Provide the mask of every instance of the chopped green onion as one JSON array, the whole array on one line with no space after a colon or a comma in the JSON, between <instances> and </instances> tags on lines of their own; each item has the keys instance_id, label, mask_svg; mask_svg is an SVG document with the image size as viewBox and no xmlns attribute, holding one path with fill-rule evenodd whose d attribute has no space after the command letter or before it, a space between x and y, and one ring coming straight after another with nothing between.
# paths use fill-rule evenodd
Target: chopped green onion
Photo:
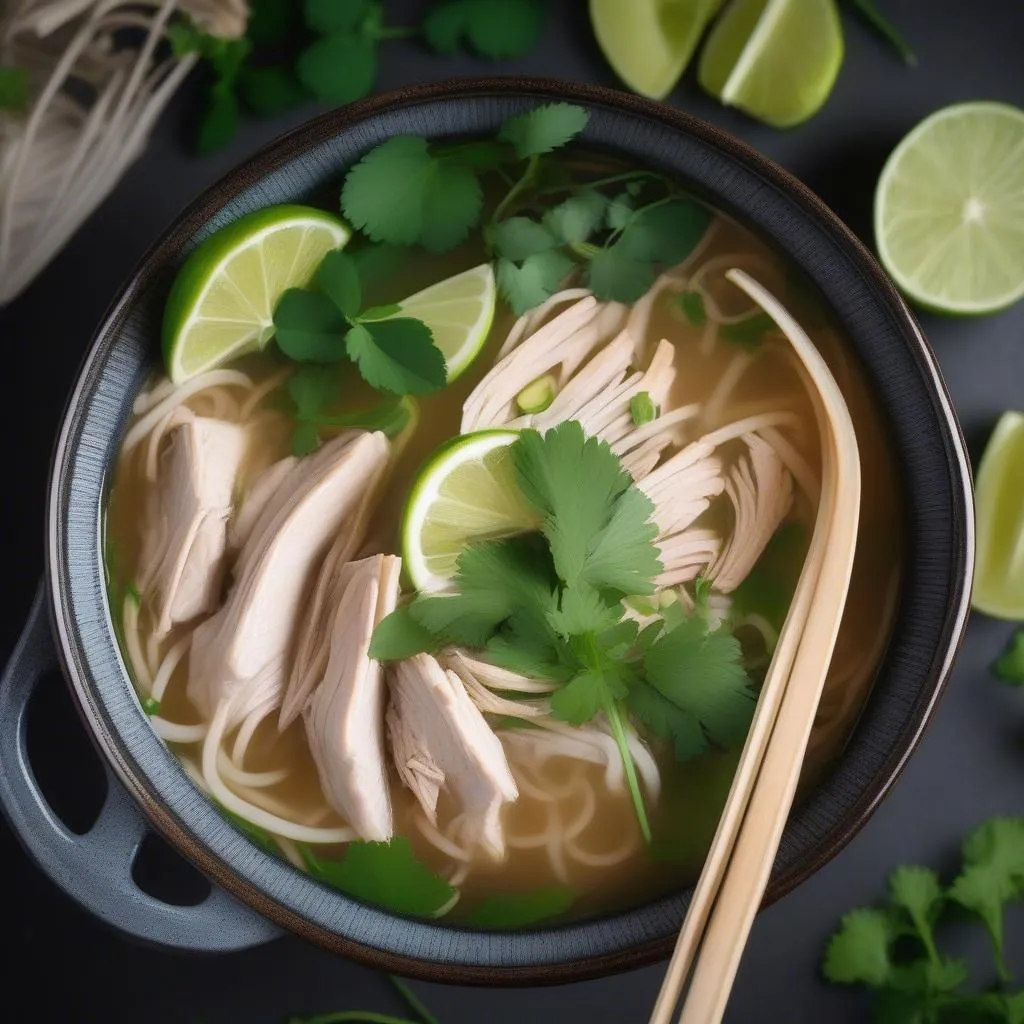
<instances>
[{"instance_id":1,"label":"chopped green onion","mask_svg":"<svg viewBox=\"0 0 1024 1024\"><path fill-rule=\"evenodd\" d=\"M630 411L634 425L639 427L651 422L656 419L659 413L658 407L649 392L644 391L637 394L630 400Z\"/></svg>"},{"instance_id":2,"label":"chopped green onion","mask_svg":"<svg viewBox=\"0 0 1024 1024\"><path fill-rule=\"evenodd\" d=\"M161 707L161 702L150 696L148 696L142 700L142 707L146 715L152 717L160 714Z\"/></svg>"},{"instance_id":3,"label":"chopped green onion","mask_svg":"<svg viewBox=\"0 0 1024 1024\"><path fill-rule=\"evenodd\" d=\"M516 397L516 403L520 411L525 414L535 414L545 411L552 404L557 393L557 383L553 375L545 375L523 388Z\"/></svg>"}]
</instances>

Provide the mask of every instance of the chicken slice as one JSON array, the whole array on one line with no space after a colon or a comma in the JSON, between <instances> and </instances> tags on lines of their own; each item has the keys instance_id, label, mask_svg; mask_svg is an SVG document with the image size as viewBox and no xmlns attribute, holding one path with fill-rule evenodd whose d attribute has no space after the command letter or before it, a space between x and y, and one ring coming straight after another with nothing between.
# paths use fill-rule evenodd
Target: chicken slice
<instances>
[{"instance_id":1,"label":"chicken slice","mask_svg":"<svg viewBox=\"0 0 1024 1024\"><path fill-rule=\"evenodd\" d=\"M374 628L396 605L399 589L400 558L380 554L343 565L332 581L329 602L333 617L322 643L328 650L324 673L302 710L310 749L316 763L322 791L329 804L352 826L364 841L388 841L392 834L392 812L385 766L383 730L385 697L382 666L368 654Z\"/></svg>"},{"instance_id":2,"label":"chicken slice","mask_svg":"<svg viewBox=\"0 0 1024 1024\"><path fill-rule=\"evenodd\" d=\"M226 544L227 523L231 513L233 489L246 448L246 432L240 425L200 417L183 408L176 416L178 423L167 432L168 444L161 456L156 489L149 496L143 530L143 545L139 563L139 589L154 612L156 637L163 637L176 625L217 609L222 590Z\"/></svg>"},{"instance_id":3,"label":"chicken slice","mask_svg":"<svg viewBox=\"0 0 1024 1024\"><path fill-rule=\"evenodd\" d=\"M295 466L297 459L293 456L287 456L266 468L255 480L252 486L244 497L230 525L228 538L230 546L234 552L240 550L248 539L255 524L271 499L279 490L282 482Z\"/></svg>"},{"instance_id":4,"label":"chicken slice","mask_svg":"<svg viewBox=\"0 0 1024 1024\"><path fill-rule=\"evenodd\" d=\"M708 572L719 592L730 593L746 578L790 509L793 499L793 479L774 448L755 433L741 436L748 449L728 474L724 489L734 508L734 526L729 540Z\"/></svg>"},{"instance_id":5,"label":"chicken slice","mask_svg":"<svg viewBox=\"0 0 1024 1024\"><path fill-rule=\"evenodd\" d=\"M498 859L504 855L505 844L499 815L504 804L518 799L518 791L501 744L453 671L447 671L430 655L419 655L396 663L389 671L390 706L387 713L388 732L398 773L414 794L430 820L435 822L438 793L442 786L449 788L460 803L473 838Z\"/></svg>"},{"instance_id":6,"label":"chicken slice","mask_svg":"<svg viewBox=\"0 0 1024 1024\"><path fill-rule=\"evenodd\" d=\"M374 492L389 463L389 442L383 434L352 431L329 441L318 452L295 463L257 516L235 564L235 582L222 609L196 629L190 655L188 697L201 712L210 716L221 700L244 689L245 698L234 703L229 722L239 722L256 706L273 708L280 705L294 644L316 572L333 538L344 532L359 529L351 522L370 491Z\"/></svg>"}]
</instances>

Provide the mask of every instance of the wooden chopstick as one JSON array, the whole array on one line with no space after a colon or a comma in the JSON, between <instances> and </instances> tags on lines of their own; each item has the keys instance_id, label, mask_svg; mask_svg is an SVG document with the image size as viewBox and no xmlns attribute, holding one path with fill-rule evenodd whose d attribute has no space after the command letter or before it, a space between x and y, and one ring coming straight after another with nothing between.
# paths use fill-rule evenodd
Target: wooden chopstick
<instances>
[{"instance_id":1,"label":"wooden chopstick","mask_svg":"<svg viewBox=\"0 0 1024 1024\"><path fill-rule=\"evenodd\" d=\"M681 1020L688 1024L713 1024L721 1019L746 938L766 886L775 852L792 802L808 738L831 657L849 583L859 515L860 466L855 434L843 398L823 359L799 326L756 281L737 269L726 275L774 317L793 345L819 395L816 408L823 445L823 485L813 538L719 825L651 1019L651 1024L668 1024L699 945L700 953Z\"/></svg>"}]
</instances>

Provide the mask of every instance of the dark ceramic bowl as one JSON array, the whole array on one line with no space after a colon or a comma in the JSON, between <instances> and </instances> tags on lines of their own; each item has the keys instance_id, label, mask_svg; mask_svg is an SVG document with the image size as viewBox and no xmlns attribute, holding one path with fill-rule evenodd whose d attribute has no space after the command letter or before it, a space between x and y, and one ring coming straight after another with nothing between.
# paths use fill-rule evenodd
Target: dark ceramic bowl
<instances>
[{"instance_id":1,"label":"dark ceramic bowl","mask_svg":"<svg viewBox=\"0 0 1024 1024\"><path fill-rule=\"evenodd\" d=\"M499 984L579 979L653 961L668 952L690 897L682 891L630 911L548 929L511 933L484 933L404 919L332 892L251 843L216 811L153 732L134 697L116 643L103 582L101 532L106 483L136 393L158 357L161 313L170 280L185 254L210 232L255 209L275 203L307 200L326 186L337 186L345 169L375 144L400 133L442 137L491 132L506 118L545 100L569 100L591 111L583 143L666 171L773 243L813 281L863 363L891 426L906 493L907 559L897 624L875 688L842 759L792 815L782 842L766 899L776 900L831 858L860 828L897 777L936 705L965 625L974 552L968 459L937 365L913 317L867 250L817 197L771 162L711 126L665 106L605 90L542 80L498 79L427 86L376 97L318 118L281 139L234 171L187 209L140 264L95 336L68 405L54 456L47 522L48 577L0 688L0 796L15 829L40 865L75 899L118 928L154 942L212 950L239 949L269 939L282 927L367 964L430 979ZM86 724L114 775L100 820L84 837L69 834L45 805L25 758L25 704L38 677L58 659ZM137 890L129 870L145 828L154 826L216 883L208 900L194 908L168 907Z\"/></svg>"}]
</instances>

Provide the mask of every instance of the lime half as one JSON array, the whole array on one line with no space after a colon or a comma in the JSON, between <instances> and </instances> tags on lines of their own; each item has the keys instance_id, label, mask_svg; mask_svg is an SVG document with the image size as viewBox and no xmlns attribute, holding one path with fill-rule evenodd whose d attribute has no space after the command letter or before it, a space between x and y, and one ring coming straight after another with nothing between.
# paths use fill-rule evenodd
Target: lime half
<instances>
[{"instance_id":1,"label":"lime half","mask_svg":"<svg viewBox=\"0 0 1024 1024\"><path fill-rule=\"evenodd\" d=\"M514 467L507 447L519 436L513 430L486 430L462 436L443 446L423 468L413 484L403 517L401 530L404 563L411 582L420 591L444 590L455 571L459 553L471 543L516 535L537 526L537 516L521 496L514 479Z\"/></svg>"},{"instance_id":2,"label":"lime half","mask_svg":"<svg viewBox=\"0 0 1024 1024\"><path fill-rule=\"evenodd\" d=\"M737 107L754 117L776 127L790 127L805 121L819 110L830 94L843 60L844 47L840 19L835 0L734 0L710 33L701 56L698 74L700 85L724 104Z\"/></svg>"},{"instance_id":3,"label":"lime half","mask_svg":"<svg viewBox=\"0 0 1024 1024\"><path fill-rule=\"evenodd\" d=\"M598 44L615 73L633 91L655 99L662 99L670 92L684 72L707 25L721 7L722 0L590 0L590 19Z\"/></svg>"},{"instance_id":4,"label":"lime half","mask_svg":"<svg viewBox=\"0 0 1024 1024\"><path fill-rule=\"evenodd\" d=\"M875 232L880 259L897 284L910 299L928 309L949 314L974 315L997 311L1024 297L1024 111L1001 103L980 102L955 105L936 112L912 130L891 155L880 178L875 199Z\"/></svg>"},{"instance_id":5,"label":"lime half","mask_svg":"<svg viewBox=\"0 0 1024 1024\"><path fill-rule=\"evenodd\" d=\"M409 316L423 321L430 328L435 343L445 357L449 383L462 374L483 348L492 324L496 305L496 284L492 264L486 263L448 278L401 301L394 316Z\"/></svg>"},{"instance_id":6,"label":"lime half","mask_svg":"<svg viewBox=\"0 0 1024 1024\"><path fill-rule=\"evenodd\" d=\"M164 358L168 375L177 384L245 353L264 347L273 335L273 310L284 291L308 284L327 251L344 247L352 232L340 219L315 208L296 205L279 205L248 214L204 240L187 259L174 282L166 305L163 327Z\"/></svg>"},{"instance_id":7,"label":"lime half","mask_svg":"<svg viewBox=\"0 0 1024 1024\"><path fill-rule=\"evenodd\" d=\"M1003 414L986 448L976 475L975 493L977 528L975 576L972 603L976 610L1001 619L1024 620L1024 465L1024 414L1012 411Z\"/></svg>"}]
</instances>

